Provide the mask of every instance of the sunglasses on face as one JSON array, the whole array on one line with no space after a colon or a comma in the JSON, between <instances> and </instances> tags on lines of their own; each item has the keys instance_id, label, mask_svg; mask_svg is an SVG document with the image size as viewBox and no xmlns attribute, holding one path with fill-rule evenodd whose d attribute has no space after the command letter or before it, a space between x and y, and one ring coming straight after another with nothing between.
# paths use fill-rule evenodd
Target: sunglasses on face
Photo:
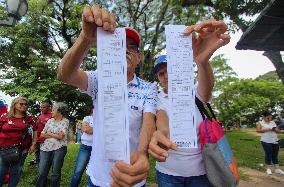
<instances>
[{"instance_id":1,"label":"sunglasses on face","mask_svg":"<svg viewBox=\"0 0 284 187\"><path fill-rule=\"evenodd\" d=\"M126 46L127 50L135 52L139 52L139 47L137 45L133 44L129 44Z\"/></svg>"},{"instance_id":2,"label":"sunglasses on face","mask_svg":"<svg viewBox=\"0 0 284 187\"><path fill-rule=\"evenodd\" d=\"M22 106L27 106L29 104L25 103L17 103Z\"/></svg>"}]
</instances>

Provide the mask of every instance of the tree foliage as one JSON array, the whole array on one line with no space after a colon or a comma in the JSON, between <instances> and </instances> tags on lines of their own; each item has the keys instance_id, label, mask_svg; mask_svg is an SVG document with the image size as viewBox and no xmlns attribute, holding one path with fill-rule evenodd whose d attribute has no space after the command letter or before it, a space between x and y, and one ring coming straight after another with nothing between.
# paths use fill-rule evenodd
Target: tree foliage
<instances>
[{"instance_id":1,"label":"tree foliage","mask_svg":"<svg viewBox=\"0 0 284 187\"><path fill-rule=\"evenodd\" d=\"M272 81L280 81L280 80L276 72L277 71L271 71L266 73L262 75L260 75L260 76L256 78L256 80L260 79Z\"/></svg>"},{"instance_id":2,"label":"tree foliage","mask_svg":"<svg viewBox=\"0 0 284 187\"><path fill-rule=\"evenodd\" d=\"M209 4L207 0L176 0L185 6L201 5L206 6L211 9L211 13L214 18L219 19L229 18L230 22L229 23L231 31L233 32L240 29L244 33L253 21L255 15L259 14L272 0L213 0ZM266 51L262 54L270 60L276 69L277 74L284 85L284 63L280 51Z\"/></svg>"},{"instance_id":3,"label":"tree foliage","mask_svg":"<svg viewBox=\"0 0 284 187\"><path fill-rule=\"evenodd\" d=\"M223 55L217 55L219 56L215 56L211 61L212 67L213 67L214 81L214 91L216 96L221 93L223 93L225 88L234 82L238 80L236 72L227 64L227 59L223 57L225 56Z\"/></svg>"},{"instance_id":4,"label":"tree foliage","mask_svg":"<svg viewBox=\"0 0 284 187\"><path fill-rule=\"evenodd\" d=\"M72 39L76 37L76 33L79 33L79 19L74 20L81 15L82 6L74 4L67 6L66 1L59 1L52 4L48 4L44 1L29 0L29 10L28 14L21 23L12 28L1 28L0 46L1 52L0 60L2 73L1 78L2 80L0 88L7 94L14 96L20 95L26 97L32 101L31 112L35 114L38 110L37 106L38 102L48 99L56 101L63 101L67 103L70 109L70 116L71 120L85 116L85 106L91 104L91 100L86 94L82 94L77 90L72 87L62 83L56 77L56 71L58 63L68 47L72 46ZM64 14L69 14L68 20Z\"/></svg>"},{"instance_id":5,"label":"tree foliage","mask_svg":"<svg viewBox=\"0 0 284 187\"><path fill-rule=\"evenodd\" d=\"M104 1L80 0L28 0L29 7L28 14L13 28L0 27L0 63L1 75L0 89L7 94L14 96L20 95L29 98L32 102L31 113L38 113L36 105L41 101L48 99L56 101L63 101L67 103L71 110L70 115L73 120L77 118L81 119L84 115L84 107L92 102L90 98L86 95L81 93L76 89L61 82L56 77L57 66L67 49L71 47L81 31L81 16L83 7L87 4L92 4L97 3L112 11L116 14L119 26L131 26L138 30L141 34L144 43L141 48L145 50L145 60L142 62L138 71L142 77L152 80L150 73L151 68L156 54L164 48L164 35L163 37L164 26L168 24L179 23L188 24L193 23L206 16L206 12L203 7L195 8L184 8L170 0L164 1L155 1L151 0L139 1L132 0ZM96 68L96 48L92 48L85 58L81 68L85 70L90 70ZM1 11L2 16L5 12Z\"/></svg>"},{"instance_id":6,"label":"tree foliage","mask_svg":"<svg viewBox=\"0 0 284 187\"><path fill-rule=\"evenodd\" d=\"M260 116L263 111L269 109L275 112L284 107L284 89L283 85L279 82L263 80L255 80L248 79L236 81L231 84L226 86L223 93L220 94L214 101L214 105L218 110L219 115L219 119L224 122L227 126L239 125L240 120L251 126L255 125L255 122L258 121Z\"/></svg>"}]
</instances>

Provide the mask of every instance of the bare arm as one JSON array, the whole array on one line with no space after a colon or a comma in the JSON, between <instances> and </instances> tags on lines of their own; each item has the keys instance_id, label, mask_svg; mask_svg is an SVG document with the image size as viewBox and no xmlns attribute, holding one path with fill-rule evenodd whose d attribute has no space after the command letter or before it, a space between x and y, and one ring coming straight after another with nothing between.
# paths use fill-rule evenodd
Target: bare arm
<instances>
[{"instance_id":1,"label":"bare arm","mask_svg":"<svg viewBox=\"0 0 284 187\"><path fill-rule=\"evenodd\" d=\"M148 153L148 146L150 142L152 135L156 129L155 122L155 115L149 112L147 112L143 114L143 121L140 135L140 139L138 149L139 153L140 152Z\"/></svg>"},{"instance_id":2,"label":"bare arm","mask_svg":"<svg viewBox=\"0 0 284 187\"><path fill-rule=\"evenodd\" d=\"M41 137L48 139L49 138L54 138L60 140L64 139L65 135L63 132L61 132L57 134L56 133L46 132L47 133L42 132L41 135Z\"/></svg>"},{"instance_id":3,"label":"bare arm","mask_svg":"<svg viewBox=\"0 0 284 187\"><path fill-rule=\"evenodd\" d=\"M277 133L281 133L281 130L277 127L273 130Z\"/></svg>"},{"instance_id":4,"label":"bare arm","mask_svg":"<svg viewBox=\"0 0 284 187\"><path fill-rule=\"evenodd\" d=\"M83 122L82 125L82 131L88 134L93 134L93 129L87 122Z\"/></svg>"},{"instance_id":5,"label":"bare arm","mask_svg":"<svg viewBox=\"0 0 284 187\"><path fill-rule=\"evenodd\" d=\"M166 137L169 137L169 121L166 111L162 110L158 110L157 112L156 119L157 117L156 122L157 130L161 131Z\"/></svg>"},{"instance_id":6,"label":"bare arm","mask_svg":"<svg viewBox=\"0 0 284 187\"><path fill-rule=\"evenodd\" d=\"M92 7L88 6L85 6L83 11L82 18L82 30L78 38L75 43L67 52L64 56L59 66L57 75L59 79L60 79L66 83L74 86L79 88L83 90L87 90L87 76L85 72L79 69L80 66L84 58L91 47L96 44L97 27L102 27L106 31L110 32L114 32L116 25L116 18L114 14L109 13L106 9L102 8L98 5L93 5Z\"/></svg>"},{"instance_id":7,"label":"bare arm","mask_svg":"<svg viewBox=\"0 0 284 187\"><path fill-rule=\"evenodd\" d=\"M209 19L201 22L201 23L187 27L183 34L187 35L191 35L194 30L199 35L193 35L193 48L194 58L198 68L198 77L197 75L198 82L198 86L197 91L203 101L207 103L210 98L214 84L214 79L212 69L209 63L210 58L217 49L227 44L230 40L230 35L226 34L227 28L226 24L222 21L217 21L213 19Z\"/></svg>"},{"instance_id":8,"label":"bare arm","mask_svg":"<svg viewBox=\"0 0 284 187\"><path fill-rule=\"evenodd\" d=\"M37 131L34 131L33 136L33 140L32 145L35 145L37 141L38 138Z\"/></svg>"},{"instance_id":9,"label":"bare arm","mask_svg":"<svg viewBox=\"0 0 284 187\"><path fill-rule=\"evenodd\" d=\"M48 133L43 132L42 131L40 136L46 139L48 138L52 138L51 137Z\"/></svg>"},{"instance_id":10,"label":"bare arm","mask_svg":"<svg viewBox=\"0 0 284 187\"><path fill-rule=\"evenodd\" d=\"M54 138L60 140L64 139L65 135L63 132L57 133L59 134L55 133L47 132L48 135L52 138Z\"/></svg>"},{"instance_id":11,"label":"bare arm","mask_svg":"<svg viewBox=\"0 0 284 187\"><path fill-rule=\"evenodd\" d=\"M88 79L86 73L78 68L80 67L80 66L86 54L89 50L91 46L91 43L80 34L79 38L77 39L75 43L67 52L64 56L60 64L59 63L57 78L68 84L79 88L86 91L87 87Z\"/></svg>"},{"instance_id":12,"label":"bare arm","mask_svg":"<svg viewBox=\"0 0 284 187\"><path fill-rule=\"evenodd\" d=\"M271 129L263 129L260 124L257 124L256 127L256 131L259 133L263 133L268 132L273 130Z\"/></svg>"},{"instance_id":13,"label":"bare arm","mask_svg":"<svg viewBox=\"0 0 284 187\"><path fill-rule=\"evenodd\" d=\"M37 131L34 131L33 136L33 141L28 151L29 154L32 154L34 152L36 143L37 141Z\"/></svg>"},{"instance_id":14,"label":"bare arm","mask_svg":"<svg viewBox=\"0 0 284 187\"><path fill-rule=\"evenodd\" d=\"M207 102L209 101L211 97L214 84L214 77L212 68L209 62L205 62L207 63L197 63L198 71L197 76L198 84L197 91L203 102Z\"/></svg>"}]
</instances>

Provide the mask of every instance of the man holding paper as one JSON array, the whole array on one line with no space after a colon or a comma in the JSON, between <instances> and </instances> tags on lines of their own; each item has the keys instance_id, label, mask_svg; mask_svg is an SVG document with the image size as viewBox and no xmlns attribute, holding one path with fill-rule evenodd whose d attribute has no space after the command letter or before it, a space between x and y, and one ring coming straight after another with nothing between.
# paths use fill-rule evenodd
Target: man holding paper
<instances>
[{"instance_id":1,"label":"man holding paper","mask_svg":"<svg viewBox=\"0 0 284 187\"><path fill-rule=\"evenodd\" d=\"M195 124L187 124L195 127L195 133L197 136L197 147L193 148L180 148L170 140L169 125L169 120L168 116L171 109L169 105L168 90L169 92L168 77L168 55L160 55L157 59L152 71L152 73L156 75L163 88L163 90L159 93L158 98L157 120L156 121L157 131L154 133L149 146L149 152L157 161L156 165L158 186L200 187L212 187L206 176L206 173L202 159L201 151L199 141L199 125L202 120L201 115L196 105L191 109L195 115L193 122ZM184 31L184 35L187 36L193 33L192 43L193 51L193 58L198 68L197 81L196 96L204 102L208 102L210 100L214 83L213 72L209 60L213 53L219 48L227 44L230 40L229 34L225 34L227 27L222 21L218 21L211 19L213 20L207 20L195 25L187 27Z\"/></svg>"},{"instance_id":2,"label":"man holding paper","mask_svg":"<svg viewBox=\"0 0 284 187\"><path fill-rule=\"evenodd\" d=\"M145 186L145 181L141 181L146 178L149 168L149 164L147 154L148 145L150 141L152 133L155 129L155 120L157 93L157 89L155 85L136 77L135 70L142 58L139 47L141 42L140 36L135 29L125 28L126 36L127 78L128 102L129 133L131 157L130 158L130 164L121 161L117 161L113 164L108 163L101 157L102 143L100 138L99 129L101 124L97 124L94 134L94 143L87 173L89 177L87 186L130 186L137 184L138 187ZM102 8L98 5L91 6L86 6L83 11L82 18L82 30L78 38L72 47L67 52L60 63L58 71L58 78L70 85L77 87L84 92L88 93L93 99L95 108L97 108L98 78L98 71L90 71L84 72L79 68L86 54L92 46L97 45L97 28L100 27L106 32L113 33L116 28L116 18L114 14L109 13L106 9ZM113 52L111 49L109 53ZM96 116L100 115L98 112Z\"/></svg>"}]
</instances>

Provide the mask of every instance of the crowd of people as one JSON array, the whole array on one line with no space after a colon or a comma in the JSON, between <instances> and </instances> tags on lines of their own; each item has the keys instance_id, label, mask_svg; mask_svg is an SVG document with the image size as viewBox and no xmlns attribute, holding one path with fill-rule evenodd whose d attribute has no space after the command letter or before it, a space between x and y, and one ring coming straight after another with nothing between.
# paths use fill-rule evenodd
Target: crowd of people
<instances>
[{"instance_id":1,"label":"crowd of people","mask_svg":"<svg viewBox=\"0 0 284 187\"><path fill-rule=\"evenodd\" d=\"M202 157L200 144L195 148L185 149L179 148L169 139L169 123L168 114L169 110L168 89L167 55L158 56L151 73L158 78L158 81L163 88L159 93L156 85L140 78L135 73L135 69L143 58L141 46L142 40L138 32L131 28L126 27L127 79L129 128L130 149L131 155L130 164L122 161L117 161L111 164L106 163L102 150L102 136L101 131L103 127L99 124L94 115L99 115L97 95L98 91L98 74L97 70L89 71L82 71L80 67L88 51L97 44L97 27L101 27L107 32L114 32L116 25L116 16L98 5L84 7L82 18L82 30L74 44L66 53L58 67L58 78L68 84L78 88L92 97L94 108L90 108L83 120L82 126L77 127L77 141L80 145L70 186L75 187L79 185L83 172L87 167L88 182L87 187L102 186L134 186L138 187L145 186L148 172L150 166L148 158L149 154L157 160L156 165L157 182L159 186L164 187L171 186L208 187L212 186L207 178ZM11 162L7 162L0 158L0 186L3 185L4 176L9 172L10 176L8 187L15 187L19 181L22 168L28 153L35 152L35 159L30 164L38 164L38 174L34 185L40 187L46 186L48 173L51 167L50 186L60 186L61 170L67 150L67 134L69 122L67 118L68 108L66 104L59 102L52 105L48 102L41 103L41 114L35 122L33 117L27 114L29 100L23 97L17 97L11 104L9 112L0 117L0 151L15 145L20 145L20 159ZM227 44L230 40L225 22L210 19L195 25L189 26L185 29L184 34L189 35L193 33L193 45L194 61L198 67L196 90L196 96L205 103L211 99L214 82L213 70L209 62L210 58L217 49ZM194 121L196 128L196 133L198 136L199 123L203 120L199 111L195 106L196 120ZM267 156L267 165L278 164L276 160ZM263 139L262 143L265 150L267 146ZM259 132L265 133L263 128Z\"/></svg>"}]
</instances>

